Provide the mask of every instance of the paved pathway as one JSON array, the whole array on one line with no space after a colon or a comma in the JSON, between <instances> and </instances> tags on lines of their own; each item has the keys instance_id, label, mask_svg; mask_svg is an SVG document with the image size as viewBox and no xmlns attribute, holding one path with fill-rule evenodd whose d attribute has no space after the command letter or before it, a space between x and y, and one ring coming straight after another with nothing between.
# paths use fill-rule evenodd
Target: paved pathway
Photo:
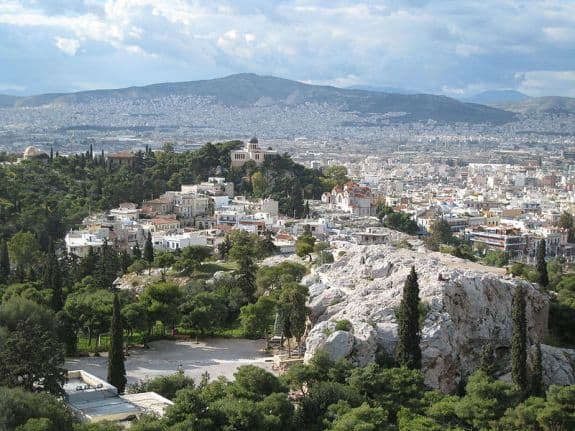
<instances>
[{"instance_id":1,"label":"paved pathway","mask_svg":"<svg viewBox=\"0 0 575 431\"><path fill-rule=\"evenodd\" d=\"M162 340L151 342L149 349L136 348L130 350L130 356L126 358L126 369L129 384L145 378L173 374L180 366L188 376L193 377L196 382L200 380L202 374L207 371L212 379L222 375L229 379L233 378L233 374L239 366L251 364L256 365L271 371L271 357L264 352L265 340L255 340L211 338L203 340L197 344L192 341L180 341ZM81 369L105 379L107 372L107 357L94 357L68 358L64 366L67 370Z\"/></svg>"}]
</instances>

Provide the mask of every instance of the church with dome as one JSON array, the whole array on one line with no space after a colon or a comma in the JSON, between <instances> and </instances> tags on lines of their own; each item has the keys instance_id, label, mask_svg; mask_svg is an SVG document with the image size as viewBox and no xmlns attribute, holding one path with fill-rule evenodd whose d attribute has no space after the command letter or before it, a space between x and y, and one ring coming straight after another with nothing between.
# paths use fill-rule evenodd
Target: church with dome
<instances>
[{"instance_id":1,"label":"church with dome","mask_svg":"<svg viewBox=\"0 0 575 431\"><path fill-rule=\"evenodd\" d=\"M277 151L268 150L264 150L259 147L258 139L254 136L245 146L243 149L237 150L232 150L230 154L231 160L231 168L237 168L242 167L245 163L251 160L255 162L257 165L261 165L268 156L277 154Z\"/></svg>"},{"instance_id":2,"label":"church with dome","mask_svg":"<svg viewBox=\"0 0 575 431\"><path fill-rule=\"evenodd\" d=\"M33 146L29 146L24 151L22 159L24 160L43 159L47 159L49 158L48 154L45 153L41 151L37 148Z\"/></svg>"}]
</instances>

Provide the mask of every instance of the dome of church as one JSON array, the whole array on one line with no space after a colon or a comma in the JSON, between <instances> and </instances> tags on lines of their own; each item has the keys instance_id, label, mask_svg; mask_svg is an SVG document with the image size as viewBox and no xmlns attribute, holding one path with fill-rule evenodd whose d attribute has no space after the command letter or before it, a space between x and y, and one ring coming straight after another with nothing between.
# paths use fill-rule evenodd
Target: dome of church
<instances>
[{"instance_id":1,"label":"dome of church","mask_svg":"<svg viewBox=\"0 0 575 431\"><path fill-rule=\"evenodd\" d=\"M258 142L257 136L256 138L255 136L251 138L249 142L250 143L255 144L259 143Z\"/></svg>"},{"instance_id":2,"label":"dome of church","mask_svg":"<svg viewBox=\"0 0 575 431\"><path fill-rule=\"evenodd\" d=\"M23 154L24 159L27 159L37 157L42 155L43 153L37 148L33 146L30 146L26 148Z\"/></svg>"}]
</instances>

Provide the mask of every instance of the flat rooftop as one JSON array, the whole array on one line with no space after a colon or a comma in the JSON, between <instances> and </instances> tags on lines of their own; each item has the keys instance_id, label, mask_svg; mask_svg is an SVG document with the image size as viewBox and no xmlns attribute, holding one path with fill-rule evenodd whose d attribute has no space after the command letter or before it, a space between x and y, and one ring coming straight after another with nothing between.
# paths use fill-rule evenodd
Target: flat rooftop
<instances>
[{"instance_id":1,"label":"flat rooftop","mask_svg":"<svg viewBox=\"0 0 575 431\"><path fill-rule=\"evenodd\" d=\"M63 388L66 394L66 401L79 415L89 422L112 421L124 421L145 413L152 413L162 416L165 408L173 403L169 400L153 392L125 395L119 395L116 388L103 380L82 370L76 370L68 372L68 379Z\"/></svg>"}]
</instances>

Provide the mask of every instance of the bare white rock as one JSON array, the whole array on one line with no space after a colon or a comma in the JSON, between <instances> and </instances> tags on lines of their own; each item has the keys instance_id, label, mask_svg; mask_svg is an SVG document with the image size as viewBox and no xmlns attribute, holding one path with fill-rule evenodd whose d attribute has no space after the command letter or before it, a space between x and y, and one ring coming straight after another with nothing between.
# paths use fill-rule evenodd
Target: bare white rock
<instances>
[{"instance_id":1,"label":"bare white rock","mask_svg":"<svg viewBox=\"0 0 575 431\"><path fill-rule=\"evenodd\" d=\"M527 296L528 339L532 343L539 341L546 335L549 303L547 295L539 291L535 285L506 275L504 270L486 267L447 255L430 252L422 248L416 250L398 249L389 245L375 245L369 246L345 245L346 253L332 264L321 267L302 281L311 288L309 302L313 326L306 340L306 360L310 359L316 351L327 348L334 359L346 357L359 366L364 366L374 361L377 354L393 355L397 339L397 324L396 313L402 297L403 285L412 265L417 269L421 300L427 309L421 337L422 365L426 383L445 392L455 391L461 379L466 377L478 368L481 348L490 341L501 356L510 350L512 329L511 308L514 287L519 284L523 285ZM573 352L542 346L547 383L564 384L575 380ZM347 349L348 338L340 335L332 339L336 321L347 319L353 324L349 336L353 342L352 349Z\"/></svg>"}]
</instances>

